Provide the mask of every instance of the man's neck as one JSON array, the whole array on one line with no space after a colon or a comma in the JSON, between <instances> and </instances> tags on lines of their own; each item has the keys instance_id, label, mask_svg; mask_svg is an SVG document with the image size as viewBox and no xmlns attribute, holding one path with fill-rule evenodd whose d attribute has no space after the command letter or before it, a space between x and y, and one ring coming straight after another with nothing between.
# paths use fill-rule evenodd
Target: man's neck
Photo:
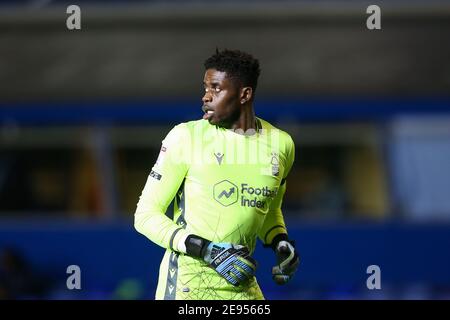
<instances>
[{"instance_id":1,"label":"man's neck","mask_svg":"<svg viewBox=\"0 0 450 320\"><path fill-rule=\"evenodd\" d=\"M245 134L246 133L250 131L251 132L255 132L257 128L256 122L256 118L252 104L244 107L242 112L239 118L238 119L230 129L236 132L241 132Z\"/></svg>"}]
</instances>

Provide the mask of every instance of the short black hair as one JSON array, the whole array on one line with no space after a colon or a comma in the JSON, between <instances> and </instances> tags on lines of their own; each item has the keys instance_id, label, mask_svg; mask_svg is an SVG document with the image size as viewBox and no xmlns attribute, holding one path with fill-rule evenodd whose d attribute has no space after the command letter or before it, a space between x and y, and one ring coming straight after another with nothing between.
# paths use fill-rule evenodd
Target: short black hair
<instances>
[{"instance_id":1,"label":"short black hair","mask_svg":"<svg viewBox=\"0 0 450 320\"><path fill-rule=\"evenodd\" d=\"M222 72L226 72L229 77L239 81L242 86L250 86L255 93L260 72L259 61L249 54L242 51L225 49L220 51L216 47L216 52L204 62L205 69L215 69Z\"/></svg>"}]
</instances>

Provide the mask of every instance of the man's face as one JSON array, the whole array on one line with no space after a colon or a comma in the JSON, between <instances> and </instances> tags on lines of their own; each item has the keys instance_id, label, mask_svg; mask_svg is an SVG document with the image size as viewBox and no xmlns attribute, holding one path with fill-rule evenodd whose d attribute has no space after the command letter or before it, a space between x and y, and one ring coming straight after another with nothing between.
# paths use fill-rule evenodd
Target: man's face
<instances>
[{"instance_id":1,"label":"man's face","mask_svg":"<svg viewBox=\"0 0 450 320\"><path fill-rule=\"evenodd\" d=\"M205 93L202 99L203 103L203 110L206 114L202 118L208 120L210 124L217 125L227 128L231 128L234 123L236 122L239 117L241 109L239 102L240 98L239 93L239 89L233 81L228 77L226 72L217 71L216 69L209 69L205 71L204 82Z\"/></svg>"}]
</instances>

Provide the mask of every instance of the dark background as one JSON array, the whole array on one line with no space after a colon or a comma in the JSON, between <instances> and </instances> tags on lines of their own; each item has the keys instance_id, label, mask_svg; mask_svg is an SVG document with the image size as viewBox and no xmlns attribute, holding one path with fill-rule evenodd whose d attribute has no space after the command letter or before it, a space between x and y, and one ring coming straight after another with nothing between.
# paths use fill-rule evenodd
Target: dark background
<instances>
[{"instance_id":1,"label":"dark background","mask_svg":"<svg viewBox=\"0 0 450 320\"><path fill-rule=\"evenodd\" d=\"M246 1L87 1L0 1L0 251L0 298L27 299L153 299L163 250L133 230L133 215L140 192L159 151L162 138L177 123L201 118L203 62L218 47L248 51L260 60L262 70L255 105L257 115L291 134L296 144L296 161L288 179L288 188L283 206L290 236L295 239L302 259L296 278L284 288L274 285L269 271L276 258L259 244L254 257L260 262L257 278L267 299L450 299L450 49L450 1L442 1ZM66 29L66 7L76 3L81 9L81 30ZM66 267L77 264L81 269L81 290L66 289ZM367 9L372 3L381 7L381 30L366 29ZM369 265L381 267L381 290L369 290L366 285Z\"/></svg>"}]
</instances>

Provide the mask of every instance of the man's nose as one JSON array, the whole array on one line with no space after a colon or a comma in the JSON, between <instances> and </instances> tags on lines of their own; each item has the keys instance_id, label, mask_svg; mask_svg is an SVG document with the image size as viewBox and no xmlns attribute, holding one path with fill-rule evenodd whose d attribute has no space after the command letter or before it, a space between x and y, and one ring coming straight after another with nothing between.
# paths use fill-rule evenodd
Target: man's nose
<instances>
[{"instance_id":1,"label":"man's nose","mask_svg":"<svg viewBox=\"0 0 450 320\"><path fill-rule=\"evenodd\" d=\"M212 98L211 99L211 94L209 92L205 92L205 93L202 99L203 103L210 102L211 102Z\"/></svg>"}]
</instances>

